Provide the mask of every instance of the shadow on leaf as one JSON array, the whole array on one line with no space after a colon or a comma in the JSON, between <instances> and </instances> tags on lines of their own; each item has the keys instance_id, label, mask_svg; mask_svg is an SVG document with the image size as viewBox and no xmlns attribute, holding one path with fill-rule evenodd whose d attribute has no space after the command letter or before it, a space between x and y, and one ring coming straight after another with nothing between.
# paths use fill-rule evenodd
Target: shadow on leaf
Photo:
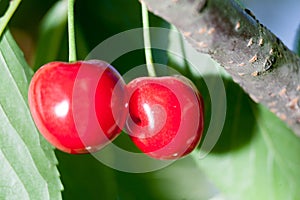
<instances>
[{"instance_id":1,"label":"shadow on leaf","mask_svg":"<svg viewBox=\"0 0 300 200\"><path fill-rule=\"evenodd\" d=\"M256 120L254 114L253 108L256 110L255 104L243 90L239 85L235 83L231 80L225 79L224 84L226 89L227 105L226 113L226 117L223 129L219 139L218 140L211 153L227 153L230 151L234 151L238 150L249 143L254 135L254 132L256 124ZM214 123L213 121L208 123ZM206 113L210 111L206 111Z\"/></svg>"}]
</instances>

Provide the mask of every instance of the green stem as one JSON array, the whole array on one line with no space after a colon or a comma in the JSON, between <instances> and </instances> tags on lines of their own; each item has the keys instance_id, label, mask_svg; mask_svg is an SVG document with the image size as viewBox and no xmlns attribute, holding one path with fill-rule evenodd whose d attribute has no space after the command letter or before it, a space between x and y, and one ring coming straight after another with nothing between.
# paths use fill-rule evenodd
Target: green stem
<instances>
[{"instance_id":1,"label":"green stem","mask_svg":"<svg viewBox=\"0 0 300 200\"><path fill-rule=\"evenodd\" d=\"M68 0L68 31L69 53L69 62L73 62L77 60L76 53L76 47L75 36L74 19L74 4L75 0Z\"/></svg>"},{"instance_id":2,"label":"green stem","mask_svg":"<svg viewBox=\"0 0 300 200\"><path fill-rule=\"evenodd\" d=\"M10 1L10 4L7 10L4 15L0 18L0 38L2 34L11 18L15 12L22 0L12 0L14 1Z\"/></svg>"},{"instance_id":3,"label":"green stem","mask_svg":"<svg viewBox=\"0 0 300 200\"><path fill-rule=\"evenodd\" d=\"M194 150L190 153L190 157L193 159L197 166L201 168L199 164L200 156L200 151L196 149Z\"/></svg>"},{"instance_id":4,"label":"green stem","mask_svg":"<svg viewBox=\"0 0 300 200\"><path fill-rule=\"evenodd\" d=\"M146 63L148 74L150 76L154 77L156 76L155 69L153 63L151 48L151 44L149 28L149 22L148 11L146 6L144 2L141 2L142 12L143 33L144 41L144 47L145 51Z\"/></svg>"}]
</instances>

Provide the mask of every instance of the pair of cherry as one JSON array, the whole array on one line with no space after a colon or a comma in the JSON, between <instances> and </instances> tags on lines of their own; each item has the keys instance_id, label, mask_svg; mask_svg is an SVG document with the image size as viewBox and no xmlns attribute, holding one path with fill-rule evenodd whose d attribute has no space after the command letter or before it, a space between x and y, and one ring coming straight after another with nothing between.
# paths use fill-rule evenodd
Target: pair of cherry
<instances>
[{"instance_id":1,"label":"pair of cherry","mask_svg":"<svg viewBox=\"0 0 300 200\"><path fill-rule=\"evenodd\" d=\"M73 154L93 152L98 151L120 134L121 130L125 128L131 139L143 153L157 159L174 159L182 157L191 152L199 143L203 129L203 101L198 91L188 79L179 76L153 77L144 77L136 78L126 85L118 72L110 65L103 61L96 60L69 63L59 62L51 62L41 67L35 74L31 81L28 95L30 111L38 129L47 140L58 149Z\"/></svg>"}]
</instances>

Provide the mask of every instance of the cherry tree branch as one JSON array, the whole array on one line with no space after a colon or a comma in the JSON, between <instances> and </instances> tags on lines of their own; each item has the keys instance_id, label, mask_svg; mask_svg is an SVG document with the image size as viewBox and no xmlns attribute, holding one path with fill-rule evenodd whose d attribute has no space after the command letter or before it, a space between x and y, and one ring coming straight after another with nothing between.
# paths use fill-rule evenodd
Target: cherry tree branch
<instances>
[{"instance_id":1,"label":"cherry tree branch","mask_svg":"<svg viewBox=\"0 0 300 200\"><path fill-rule=\"evenodd\" d=\"M208 54L216 61L221 64L232 77L234 81L240 85L250 96L255 102L263 104L289 125L296 135L300 136L300 58L286 47L278 38L259 22L249 10L241 8L234 0L142 0L147 6L150 11L176 26L197 51Z\"/></svg>"}]
</instances>

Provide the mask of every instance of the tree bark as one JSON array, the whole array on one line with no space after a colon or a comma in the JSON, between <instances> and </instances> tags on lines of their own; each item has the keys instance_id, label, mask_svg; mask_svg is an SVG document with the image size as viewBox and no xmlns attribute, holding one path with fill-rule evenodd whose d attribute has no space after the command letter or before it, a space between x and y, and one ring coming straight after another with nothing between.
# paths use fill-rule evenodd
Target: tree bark
<instances>
[{"instance_id":1,"label":"tree bark","mask_svg":"<svg viewBox=\"0 0 300 200\"><path fill-rule=\"evenodd\" d=\"M240 85L250 96L255 102L263 104L289 125L296 135L300 136L300 61L299 57L287 48L278 38L259 22L249 10L244 9L233 0L142 0L147 6L149 10L177 27L196 50L202 53L208 54L216 61L221 64L232 77L234 81Z\"/></svg>"}]
</instances>

